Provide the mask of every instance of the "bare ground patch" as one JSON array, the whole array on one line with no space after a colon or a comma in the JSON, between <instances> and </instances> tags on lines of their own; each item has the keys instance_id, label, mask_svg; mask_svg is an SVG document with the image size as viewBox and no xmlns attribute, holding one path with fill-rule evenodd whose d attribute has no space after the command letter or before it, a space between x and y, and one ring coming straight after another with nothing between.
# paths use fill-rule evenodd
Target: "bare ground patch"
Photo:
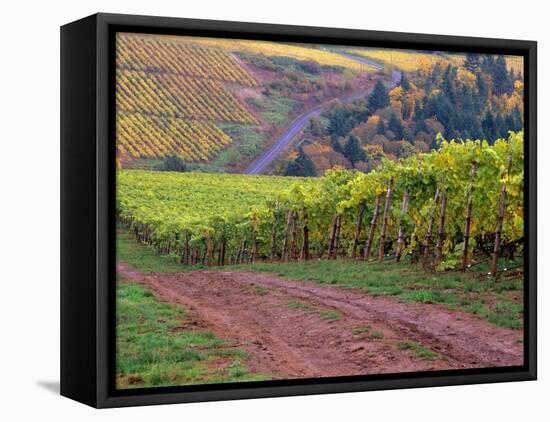
<instances>
[{"instance_id":1,"label":"bare ground patch","mask_svg":"<svg viewBox=\"0 0 550 422\"><path fill-rule=\"evenodd\" d=\"M289 281L270 274L236 271L196 271L181 273L164 273L144 274L119 263L118 271L126 277L150 287L161 300L184 305L196 321L209 330L252 355L250 366L254 372L270 374L275 378L290 378L355 375L466 368L498 367L523 365L523 345L516 340L522 335L521 331L497 327L464 312L452 311L437 305L417 303L400 303L393 298L373 297L357 290L345 289L308 282Z\"/></svg>"}]
</instances>

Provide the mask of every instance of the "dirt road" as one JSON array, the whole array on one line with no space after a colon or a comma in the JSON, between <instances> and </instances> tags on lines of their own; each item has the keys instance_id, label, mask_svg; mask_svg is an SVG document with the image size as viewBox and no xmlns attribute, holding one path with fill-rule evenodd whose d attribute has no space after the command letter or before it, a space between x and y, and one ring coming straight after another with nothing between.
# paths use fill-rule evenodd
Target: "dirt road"
<instances>
[{"instance_id":1,"label":"dirt road","mask_svg":"<svg viewBox=\"0 0 550 422\"><path fill-rule=\"evenodd\" d=\"M117 271L129 279L149 286L161 300L183 305L200 326L236 344L252 356L250 367L256 373L268 374L275 378L287 378L373 374L447 369L521 365L523 361L523 345L517 341L523 337L521 331L496 327L469 314L450 311L436 305L413 303L400 303L391 298L372 297L358 290L345 289L309 282L285 280L270 274L233 271L197 271L182 273L167 273L145 274L130 269L119 262ZM436 352L428 357L421 350ZM409 345L422 345L422 350Z\"/></svg>"}]
</instances>

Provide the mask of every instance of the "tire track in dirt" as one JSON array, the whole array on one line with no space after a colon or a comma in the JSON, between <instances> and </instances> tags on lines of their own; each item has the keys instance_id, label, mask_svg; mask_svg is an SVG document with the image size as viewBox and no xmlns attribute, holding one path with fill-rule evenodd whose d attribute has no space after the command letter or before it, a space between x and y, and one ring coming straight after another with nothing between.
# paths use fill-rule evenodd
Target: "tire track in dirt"
<instances>
[{"instance_id":1,"label":"tire track in dirt","mask_svg":"<svg viewBox=\"0 0 550 422\"><path fill-rule=\"evenodd\" d=\"M522 332L493 326L469 314L449 311L439 306L415 303L399 303L395 299L370 296L356 289L346 289L309 282L286 280L270 274L234 271L202 271L144 274L119 263L117 267L118 272L132 280L149 286L161 300L183 305L197 324L238 346L253 356L249 365L254 372L268 374L275 378L293 378L410 372L415 371L521 365L523 361L523 346L517 343L517 339L522 337ZM412 350L399 350L399 342L415 341L439 354L437 358L430 360L419 359Z\"/></svg>"}]
</instances>

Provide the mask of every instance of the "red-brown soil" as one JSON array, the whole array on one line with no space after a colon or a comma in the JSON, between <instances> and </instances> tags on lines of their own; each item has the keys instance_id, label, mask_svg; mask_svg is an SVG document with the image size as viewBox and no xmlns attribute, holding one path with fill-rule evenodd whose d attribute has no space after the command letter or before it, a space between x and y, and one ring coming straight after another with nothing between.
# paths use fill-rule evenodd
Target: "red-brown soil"
<instances>
[{"instance_id":1,"label":"red-brown soil","mask_svg":"<svg viewBox=\"0 0 550 422\"><path fill-rule=\"evenodd\" d=\"M372 297L358 290L346 289L309 282L290 281L269 274L234 271L196 271L180 273L162 273L146 274L130 269L123 264L118 264L118 272L131 280L145 285L152 289L160 300L183 305L198 325L235 344L252 356L249 366L252 371L280 379L285 378L356 375L451 369L515 366L523 364L523 345L517 341L523 336L521 331L497 327L466 313L448 310L437 305L414 303L401 303L392 298ZM423 359L412 350L399 350L399 343L413 341L438 354L435 359Z\"/></svg>"}]
</instances>

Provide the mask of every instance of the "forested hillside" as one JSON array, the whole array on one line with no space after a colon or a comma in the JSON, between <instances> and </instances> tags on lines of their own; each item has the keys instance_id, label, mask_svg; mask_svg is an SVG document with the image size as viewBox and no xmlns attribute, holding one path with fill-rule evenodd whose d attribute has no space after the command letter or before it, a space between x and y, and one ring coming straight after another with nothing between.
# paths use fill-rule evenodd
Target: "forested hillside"
<instances>
[{"instance_id":1,"label":"forested hillside","mask_svg":"<svg viewBox=\"0 0 550 422\"><path fill-rule=\"evenodd\" d=\"M441 134L448 139L486 139L491 143L500 138L506 138L509 132L523 129L523 78L521 73L514 70L517 66L502 56L471 54L457 56L366 50L363 54L403 70L400 84L389 91L380 79L370 95L351 104L335 103L318 118L313 119L305 135L309 145L303 148L321 169L330 168L339 158L345 167L356 167L362 170L370 170L376 167L384 156L395 159L407 157L418 152L425 152L438 147L437 135ZM362 151L354 146L358 143L362 146ZM362 51L352 50L355 55Z\"/></svg>"}]
</instances>

